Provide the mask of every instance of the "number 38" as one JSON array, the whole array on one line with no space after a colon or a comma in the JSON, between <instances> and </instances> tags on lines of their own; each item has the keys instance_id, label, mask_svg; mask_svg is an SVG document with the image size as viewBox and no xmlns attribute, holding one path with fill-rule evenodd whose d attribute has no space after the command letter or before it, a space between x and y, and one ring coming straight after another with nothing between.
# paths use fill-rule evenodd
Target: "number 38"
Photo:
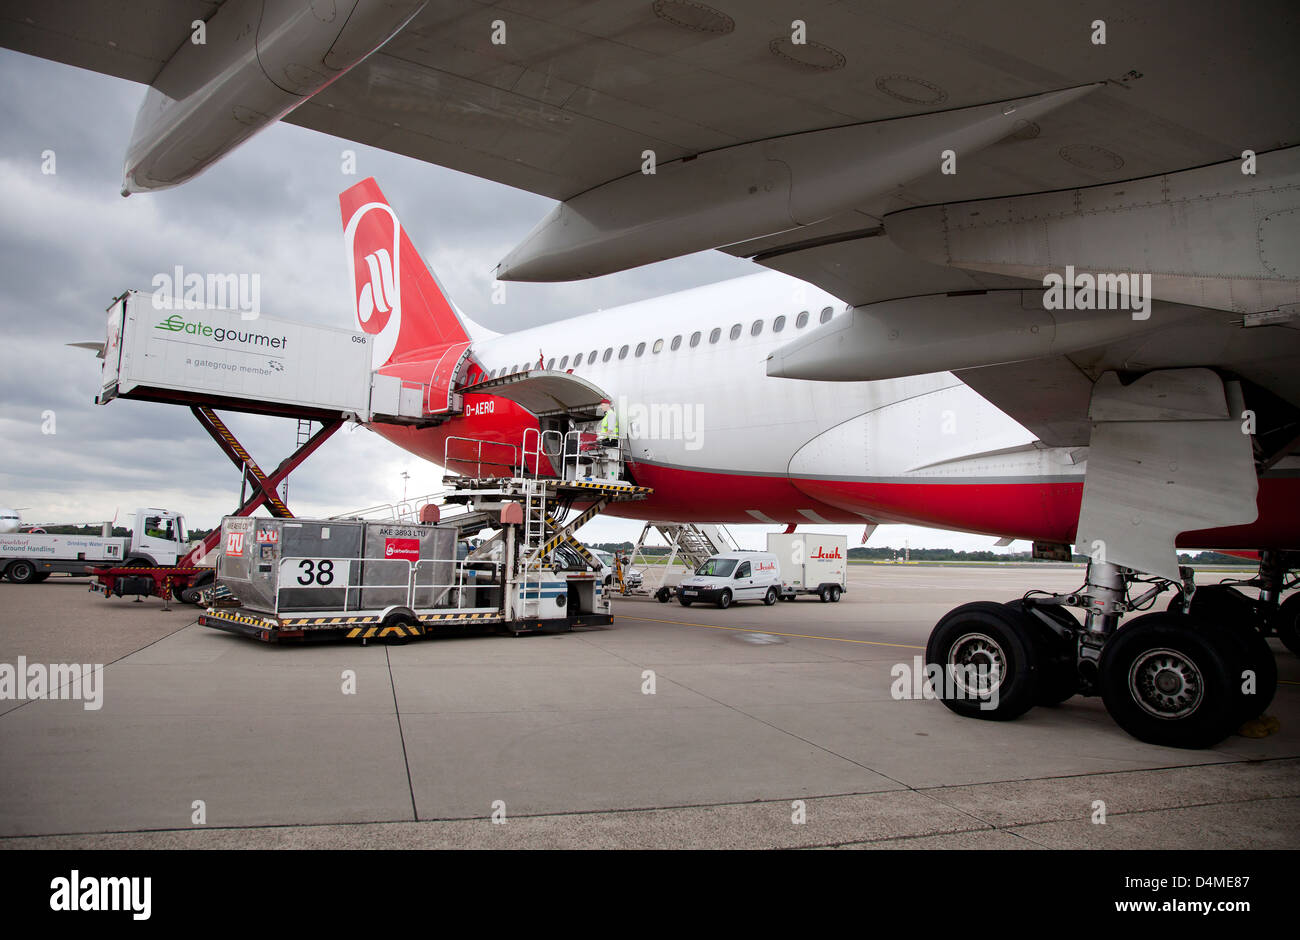
<instances>
[{"instance_id":1,"label":"number 38","mask_svg":"<svg viewBox=\"0 0 1300 940\"><path fill-rule=\"evenodd\" d=\"M301 573L296 580L301 585L310 585L314 583L320 586L326 586L332 584L334 577L334 562L330 559L323 559L318 562L308 559L303 559L299 564Z\"/></svg>"}]
</instances>

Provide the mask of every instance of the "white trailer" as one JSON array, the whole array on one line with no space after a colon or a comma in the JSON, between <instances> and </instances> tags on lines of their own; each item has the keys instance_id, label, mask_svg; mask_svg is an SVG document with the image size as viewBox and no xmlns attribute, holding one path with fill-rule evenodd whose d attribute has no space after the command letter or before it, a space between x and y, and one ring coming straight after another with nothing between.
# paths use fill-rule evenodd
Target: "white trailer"
<instances>
[{"instance_id":1,"label":"white trailer","mask_svg":"<svg viewBox=\"0 0 1300 940\"><path fill-rule=\"evenodd\" d=\"M134 514L131 537L115 537L111 536L111 524L105 523L100 536L50 534L26 532L0 533L0 573L13 583L29 583L43 581L52 573L87 574L90 567L110 567L129 566L156 567L173 565L189 549L183 517L173 511L142 507Z\"/></svg>"},{"instance_id":2,"label":"white trailer","mask_svg":"<svg viewBox=\"0 0 1300 940\"><path fill-rule=\"evenodd\" d=\"M847 537L842 535L795 532L790 534L768 533L768 550L777 557L780 568L782 600L793 600L800 594L817 595L822 602L837 602L847 589Z\"/></svg>"}]
</instances>

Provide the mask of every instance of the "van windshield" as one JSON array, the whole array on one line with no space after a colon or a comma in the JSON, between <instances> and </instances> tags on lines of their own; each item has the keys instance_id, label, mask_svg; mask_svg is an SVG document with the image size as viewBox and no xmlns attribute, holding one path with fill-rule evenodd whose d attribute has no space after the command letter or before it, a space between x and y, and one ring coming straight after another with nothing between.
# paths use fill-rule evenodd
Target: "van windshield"
<instances>
[{"instance_id":1,"label":"van windshield","mask_svg":"<svg viewBox=\"0 0 1300 940\"><path fill-rule=\"evenodd\" d=\"M711 558L701 565L696 571L696 575L715 577L729 577L738 562L734 559Z\"/></svg>"}]
</instances>

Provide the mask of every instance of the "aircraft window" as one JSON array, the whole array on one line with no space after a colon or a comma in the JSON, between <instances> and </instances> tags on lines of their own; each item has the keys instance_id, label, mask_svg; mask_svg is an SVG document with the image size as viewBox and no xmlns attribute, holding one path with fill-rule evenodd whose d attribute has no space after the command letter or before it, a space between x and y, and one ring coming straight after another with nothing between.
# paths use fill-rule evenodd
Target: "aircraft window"
<instances>
[{"instance_id":1,"label":"aircraft window","mask_svg":"<svg viewBox=\"0 0 1300 940\"><path fill-rule=\"evenodd\" d=\"M710 334L709 340L710 344L714 344L718 342L721 334L721 328L714 328Z\"/></svg>"},{"instance_id":2,"label":"aircraft window","mask_svg":"<svg viewBox=\"0 0 1300 940\"><path fill-rule=\"evenodd\" d=\"M801 311L796 318L796 328L801 329L806 326L809 318L809 313L806 311Z\"/></svg>"},{"instance_id":3,"label":"aircraft window","mask_svg":"<svg viewBox=\"0 0 1300 940\"><path fill-rule=\"evenodd\" d=\"M757 336L761 334L763 326L763 320L757 320L752 324L750 332L752 336Z\"/></svg>"},{"instance_id":4,"label":"aircraft window","mask_svg":"<svg viewBox=\"0 0 1300 940\"><path fill-rule=\"evenodd\" d=\"M619 349L618 357L621 361L627 357L629 349L629 345L624 345Z\"/></svg>"},{"instance_id":5,"label":"aircraft window","mask_svg":"<svg viewBox=\"0 0 1300 940\"><path fill-rule=\"evenodd\" d=\"M663 339L657 339L654 344L652 350L653 354L657 354L662 351L664 343Z\"/></svg>"},{"instance_id":6,"label":"aircraft window","mask_svg":"<svg viewBox=\"0 0 1300 940\"><path fill-rule=\"evenodd\" d=\"M566 354L561 360L558 368L562 371L566 369L568 362L569 358Z\"/></svg>"},{"instance_id":7,"label":"aircraft window","mask_svg":"<svg viewBox=\"0 0 1300 940\"><path fill-rule=\"evenodd\" d=\"M613 348L611 347L606 349L602 358L602 362L608 362L611 357L613 352Z\"/></svg>"},{"instance_id":8,"label":"aircraft window","mask_svg":"<svg viewBox=\"0 0 1300 940\"><path fill-rule=\"evenodd\" d=\"M786 318L783 314L774 319L772 330L774 333L778 333L782 331L786 322Z\"/></svg>"},{"instance_id":9,"label":"aircraft window","mask_svg":"<svg viewBox=\"0 0 1300 940\"><path fill-rule=\"evenodd\" d=\"M682 340L682 335L675 335L671 342L670 347L671 351L676 351L680 347Z\"/></svg>"},{"instance_id":10,"label":"aircraft window","mask_svg":"<svg viewBox=\"0 0 1300 940\"><path fill-rule=\"evenodd\" d=\"M594 365L597 361L598 350L592 350L589 355L587 360L589 365Z\"/></svg>"},{"instance_id":11,"label":"aircraft window","mask_svg":"<svg viewBox=\"0 0 1300 940\"><path fill-rule=\"evenodd\" d=\"M546 369L551 370L555 367L555 359L553 356L546 364Z\"/></svg>"},{"instance_id":12,"label":"aircraft window","mask_svg":"<svg viewBox=\"0 0 1300 940\"><path fill-rule=\"evenodd\" d=\"M646 346L645 342L640 342L636 347L635 352L635 356L638 357L642 356L645 350Z\"/></svg>"},{"instance_id":13,"label":"aircraft window","mask_svg":"<svg viewBox=\"0 0 1300 940\"><path fill-rule=\"evenodd\" d=\"M701 339L701 331L696 331L691 336L689 343L691 348L697 347Z\"/></svg>"},{"instance_id":14,"label":"aircraft window","mask_svg":"<svg viewBox=\"0 0 1300 940\"><path fill-rule=\"evenodd\" d=\"M825 307L821 312L819 323L827 323L833 316L833 309L830 307Z\"/></svg>"},{"instance_id":15,"label":"aircraft window","mask_svg":"<svg viewBox=\"0 0 1300 940\"><path fill-rule=\"evenodd\" d=\"M733 325L730 331L730 339L734 341L739 338L742 332L742 325L738 323Z\"/></svg>"}]
</instances>

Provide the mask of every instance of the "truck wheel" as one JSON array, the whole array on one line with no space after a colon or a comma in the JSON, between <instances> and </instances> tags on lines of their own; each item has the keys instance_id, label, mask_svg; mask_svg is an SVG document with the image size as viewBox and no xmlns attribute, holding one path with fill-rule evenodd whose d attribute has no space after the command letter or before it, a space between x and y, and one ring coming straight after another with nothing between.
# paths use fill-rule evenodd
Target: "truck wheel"
<instances>
[{"instance_id":1,"label":"truck wheel","mask_svg":"<svg viewBox=\"0 0 1300 940\"><path fill-rule=\"evenodd\" d=\"M672 593L670 589L666 587L662 587L655 593L655 599L661 603L668 603L672 597Z\"/></svg>"},{"instance_id":2,"label":"truck wheel","mask_svg":"<svg viewBox=\"0 0 1300 940\"><path fill-rule=\"evenodd\" d=\"M211 577L203 578L191 585L179 591L177 598L180 602L188 604L197 605L201 604L201 597L204 590L211 584L213 579Z\"/></svg>"},{"instance_id":3,"label":"truck wheel","mask_svg":"<svg viewBox=\"0 0 1300 940\"><path fill-rule=\"evenodd\" d=\"M409 634L398 637L393 635L376 638L378 642L388 645L405 645L416 633L416 621L407 615L395 614L389 616L381 625L381 634L384 628L399 627L410 631Z\"/></svg>"},{"instance_id":4,"label":"truck wheel","mask_svg":"<svg viewBox=\"0 0 1300 940\"><path fill-rule=\"evenodd\" d=\"M830 600L833 603L839 602L841 595L841 589L834 585L830 590L831 595Z\"/></svg>"},{"instance_id":5,"label":"truck wheel","mask_svg":"<svg viewBox=\"0 0 1300 940\"><path fill-rule=\"evenodd\" d=\"M767 606L771 606L775 604L779 596L776 587L769 588L764 598L764 604Z\"/></svg>"},{"instance_id":6,"label":"truck wheel","mask_svg":"<svg viewBox=\"0 0 1300 940\"><path fill-rule=\"evenodd\" d=\"M5 574L11 582L19 584L34 583L37 573L32 563L20 560L11 563L6 570Z\"/></svg>"},{"instance_id":7,"label":"truck wheel","mask_svg":"<svg viewBox=\"0 0 1300 940\"><path fill-rule=\"evenodd\" d=\"M830 603L832 599L831 596L831 588L828 586L824 586L819 591L819 598L822 603Z\"/></svg>"},{"instance_id":8,"label":"truck wheel","mask_svg":"<svg viewBox=\"0 0 1300 940\"><path fill-rule=\"evenodd\" d=\"M730 607L732 602L732 592L728 589L724 589L720 595L716 605L721 609L726 609Z\"/></svg>"}]
</instances>

